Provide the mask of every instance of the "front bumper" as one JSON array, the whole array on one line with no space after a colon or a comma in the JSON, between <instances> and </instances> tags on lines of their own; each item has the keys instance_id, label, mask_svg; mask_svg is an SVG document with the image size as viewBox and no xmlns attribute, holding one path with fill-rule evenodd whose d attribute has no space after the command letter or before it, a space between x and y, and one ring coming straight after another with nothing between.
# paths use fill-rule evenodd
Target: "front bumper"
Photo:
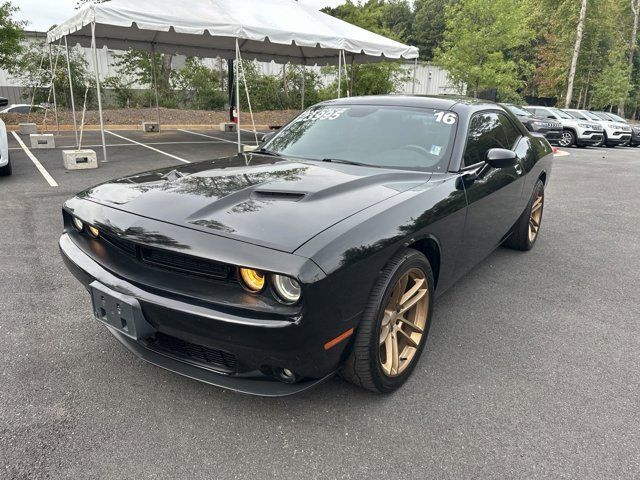
<instances>
[{"instance_id":1,"label":"front bumper","mask_svg":"<svg viewBox=\"0 0 640 480\"><path fill-rule=\"evenodd\" d=\"M549 143L556 146L562 137L562 128L558 129L541 129L536 132L542 134L546 138Z\"/></svg>"},{"instance_id":2,"label":"front bumper","mask_svg":"<svg viewBox=\"0 0 640 480\"><path fill-rule=\"evenodd\" d=\"M324 381L333 375L348 352L349 339L328 351L324 350L325 335L317 335L317 322L305 321L304 317L295 322L266 319L249 319L207 306L182 300L145 290L111 273L82 251L67 234L62 234L59 244L64 262L75 277L88 289L97 284L105 291L124 298L130 298L140 308L145 324L144 338L132 338L112 325L106 325L110 332L133 353L144 360L173 372L210 384L248 394L268 396L281 396L302 392ZM287 368L294 371L301 380L294 383L282 383L273 373L276 368ZM203 362L208 352L217 355L229 355L233 357L232 368L226 368L221 364ZM179 349L160 348L159 337L169 338L181 345ZM340 328L347 329L356 325L359 316L340 323ZM328 334L332 332L329 321L324 320Z\"/></svg>"},{"instance_id":3,"label":"front bumper","mask_svg":"<svg viewBox=\"0 0 640 480\"><path fill-rule=\"evenodd\" d=\"M607 138L607 145L621 145L629 143L631 140L631 132L612 132Z\"/></svg>"},{"instance_id":4,"label":"front bumper","mask_svg":"<svg viewBox=\"0 0 640 480\"><path fill-rule=\"evenodd\" d=\"M585 131L580 133L575 142L579 145L596 145L600 144L603 140L604 136L604 132L600 131L599 132L595 131Z\"/></svg>"}]
</instances>

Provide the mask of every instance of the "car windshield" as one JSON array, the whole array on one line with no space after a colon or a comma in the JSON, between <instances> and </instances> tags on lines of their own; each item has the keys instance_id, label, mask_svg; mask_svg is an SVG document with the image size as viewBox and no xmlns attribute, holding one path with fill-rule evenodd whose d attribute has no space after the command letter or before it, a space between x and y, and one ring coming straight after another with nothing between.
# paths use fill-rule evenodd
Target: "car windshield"
<instances>
[{"instance_id":1,"label":"car windshield","mask_svg":"<svg viewBox=\"0 0 640 480\"><path fill-rule=\"evenodd\" d=\"M603 119L599 117L591 112L587 111L583 111L585 112L582 112L588 119L597 121L601 121Z\"/></svg>"},{"instance_id":2,"label":"car windshield","mask_svg":"<svg viewBox=\"0 0 640 480\"><path fill-rule=\"evenodd\" d=\"M298 116L263 146L264 150L286 156L302 157L306 159L356 163L379 167L443 170L447 168L459 117L453 112L433 109L393 106L361 105L321 105L309 109Z\"/></svg>"},{"instance_id":3,"label":"car windshield","mask_svg":"<svg viewBox=\"0 0 640 480\"><path fill-rule=\"evenodd\" d=\"M571 119L574 118L562 110L555 108L549 108L549 110L559 117L565 119Z\"/></svg>"},{"instance_id":4,"label":"car windshield","mask_svg":"<svg viewBox=\"0 0 640 480\"><path fill-rule=\"evenodd\" d=\"M612 113L608 113L609 116L615 120L619 122L627 123L626 119L623 118L617 115Z\"/></svg>"},{"instance_id":5,"label":"car windshield","mask_svg":"<svg viewBox=\"0 0 640 480\"><path fill-rule=\"evenodd\" d=\"M565 110L563 111L572 117L572 118L577 119L584 120L588 118L582 113L577 111L571 111Z\"/></svg>"},{"instance_id":6,"label":"car windshield","mask_svg":"<svg viewBox=\"0 0 640 480\"><path fill-rule=\"evenodd\" d=\"M612 119L602 112L590 112L601 120L612 121Z\"/></svg>"},{"instance_id":7,"label":"car windshield","mask_svg":"<svg viewBox=\"0 0 640 480\"><path fill-rule=\"evenodd\" d=\"M518 116L522 116L527 117L533 116L534 115L530 112L525 110L514 105L507 105L507 108L514 114Z\"/></svg>"}]
</instances>

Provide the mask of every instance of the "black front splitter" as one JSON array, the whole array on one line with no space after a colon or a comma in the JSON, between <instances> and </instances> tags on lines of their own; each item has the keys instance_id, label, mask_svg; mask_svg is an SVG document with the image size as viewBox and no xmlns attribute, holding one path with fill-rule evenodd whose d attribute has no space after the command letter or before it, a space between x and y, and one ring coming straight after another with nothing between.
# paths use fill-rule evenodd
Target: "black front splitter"
<instances>
[{"instance_id":1,"label":"black front splitter","mask_svg":"<svg viewBox=\"0 0 640 480\"><path fill-rule=\"evenodd\" d=\"M212 385L244 394L269 397L280 397L300 393L310 389L330 379L335 373L335 371L322 378L302 381L290 384L284 383L268 377L239 377L218 373L189 364L145 347L136 341L124 335L109 325L105 325L110 332L118 340L130 351L143 360L157 366L192 379Z\"/></svg>"}]
</instances>

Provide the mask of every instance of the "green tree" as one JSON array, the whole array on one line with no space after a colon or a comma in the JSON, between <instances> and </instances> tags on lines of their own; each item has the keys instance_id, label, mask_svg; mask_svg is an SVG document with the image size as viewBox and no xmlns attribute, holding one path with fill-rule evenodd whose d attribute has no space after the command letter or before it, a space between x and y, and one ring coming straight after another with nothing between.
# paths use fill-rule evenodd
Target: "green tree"
<instances>
[{"instance_id":1,"label":"green tree","mask_svg":"<svg viewBox=\"0 0 640 480\"><path fill-rule=\"evenodd\" d=\"M411 30L411 35L406 39L411 43L419 48L420 52L420 58L426 60L432 60L434 56L436 49L441 45L445 30L445 17L443 13L447 6L454 0L414 0L413 20Z\"/></svg>"},{"instance_id":2,"label":"green tree","mask_svg":"<svg viewBox=\"0 0 640 480\"><path fill-rule=\"evenodd\" d=\"M53 102L53 98L50 92L52 83L52 77L49 60L49 46L45 43L32 43L24 47L14 61L9 71L14 78L18 79L24 87L23 97L30 102L34 94L34 104ZM71 77L76 105L82 105L86 88L90 86L87 98L88 105L92 105L95 97L95 85L93 77L89 71L85 56L80 48L69 48ZM55 73L53 80L55 87L58 106L71 107L71 99L66 61L64 48L53 45L52 50Z\"/></svg>"},{"instance_id":3,"label":"green tree","mask_svg":"<svg viewBox=\"0 0 640 480\"><path fill-rule=\"evenodd\" d=\"M23 28L27 22L17 21L12 17L19 9L10 2L6 1L0 5L0 68L9 69L15 65L15 61L18 55L22 51L21 41L23 37Z\"/></svg>"},{"instance_id":4,"label":"green tree","mask_svg":"<svg viewBox=\"0 0 640 480\"><path fill-rule=\"evenodd\" d=\"M446 29L442 46L437 50L436 61L446 69L457 84L466 84L471 94L475 96L484 89L496 88L504 95L512 96L525 85L520 77L519 72L527 67L523 59L514 54L531 43L534 37L534 33L529 23L527 3L523 0L461 0L446 7Z\"/></svg>"}]
</instances>

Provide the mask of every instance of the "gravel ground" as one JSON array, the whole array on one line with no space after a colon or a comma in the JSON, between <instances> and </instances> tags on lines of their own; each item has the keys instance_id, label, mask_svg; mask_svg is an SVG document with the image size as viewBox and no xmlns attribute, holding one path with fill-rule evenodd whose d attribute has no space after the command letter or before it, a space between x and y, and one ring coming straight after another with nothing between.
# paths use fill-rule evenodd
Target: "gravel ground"
<instances>
[{"instance_id":1,"label":"gravel ground","mask_svg":"<svg viewBox=\"0 0 640 480\"><path fill-rule=\"evenodd\" d=\"M160 108L160 122L167 124L217 125L228 120L228 111L209 111ZM157 117L155 108L132 108L130 109L107 109L103 111L105 125L138 125L144 121L156 121ZM286 123L294 116L298 114L300 110L278 110L272 111L254 112L255 124L280 126ZM3 114L2 118L6 124L11 125L29 121L42 124L44 120L44 113L34 113L30 115L24 114ZM73 125L72 115L70 111L59 110L59 124ZM88 125L99 125L99 117L98 112L88 110L84 121ZM248 126L251 121L248 112L241 112L241 123ZM47 112L47 125L55 125L55 119L52 112ZM77 115L78 123L80 119L79 111Z\"/></svg>"},{"instance_id":2,"label":"gravel ground","mask_svg":"<svg viewBox=\"0 0 640 480\"><path fill-rule=\"evenodd\" d=\"M178 163L173 159L138 145L110 147L110 162L93 171L67 173L61 167L60 151L35 151L37 157L61 186L50 188L23 152L12 149L15 176L0 180L0 406L0 478L227 479L242 478L415 478L460 479L575 478L640 478L640 249L638 239L640 220L640 149L572 149L570 156L557 158L547 193L543 227L535 249L527 253L498 249L438 300L426 349L411 380L396 394L381 397L359 390L337 378L303 395L277 399L247 397L195 382L147 364L130 355L91 315L89 296L67 272L57 251L61 202L82 188L117 175ZM231 154L235 146L225 143L160 145L160 141L187 141L171 132L158 135L155 148L193 160ZM122 135L139 140L149 138L133 132Z\"/></svg>"}]
</instances>

